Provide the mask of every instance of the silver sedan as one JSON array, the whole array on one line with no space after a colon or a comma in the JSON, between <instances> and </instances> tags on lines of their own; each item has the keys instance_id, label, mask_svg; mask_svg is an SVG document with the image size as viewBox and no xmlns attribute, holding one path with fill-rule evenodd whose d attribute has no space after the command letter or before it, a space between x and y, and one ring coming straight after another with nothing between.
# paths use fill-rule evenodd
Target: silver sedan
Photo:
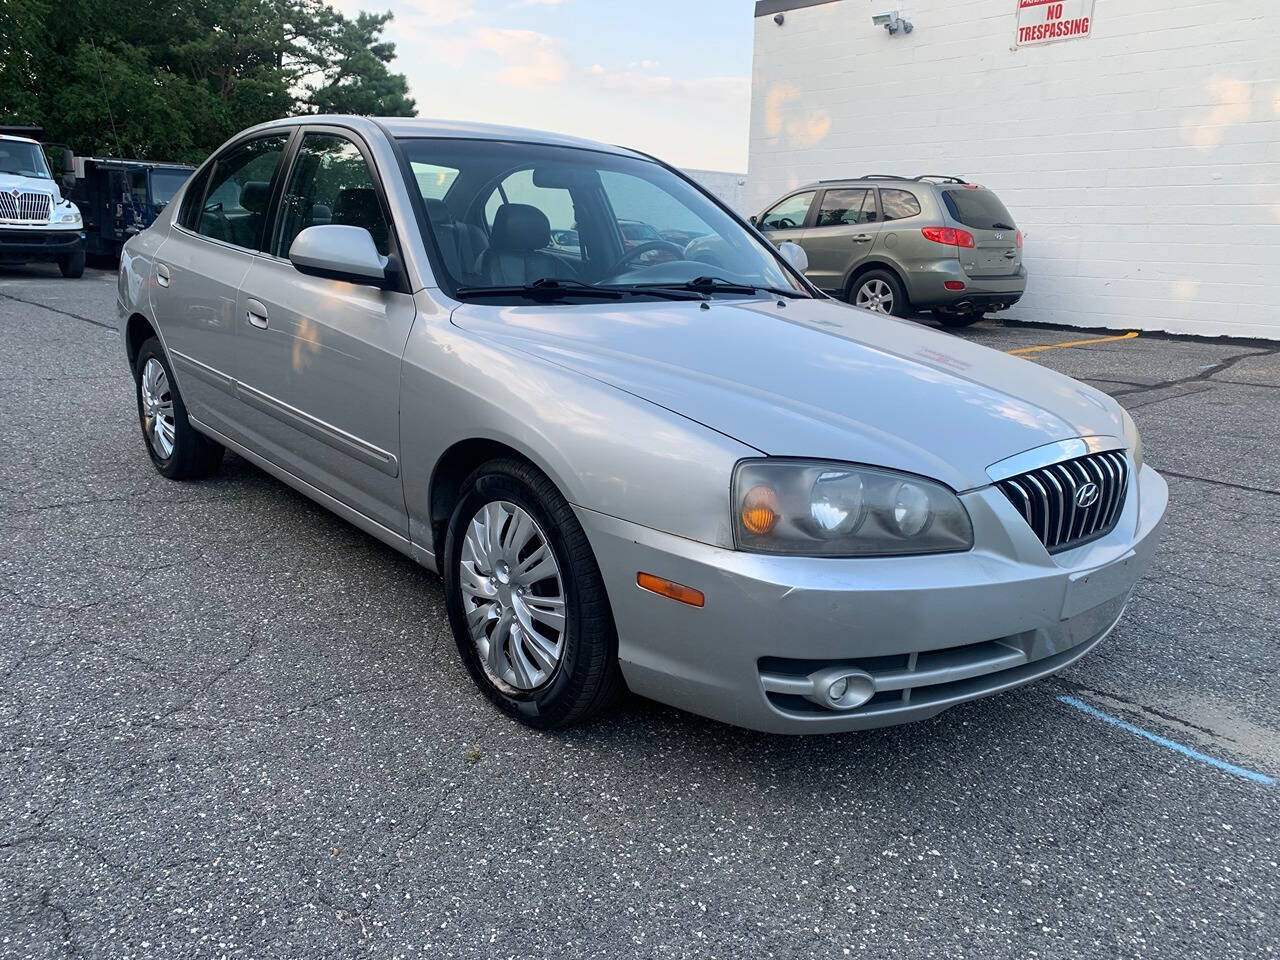
<instances>
[{"instance_id":1,"label":"silver sedan","mask_svg":"<svg viewBox=\"0 0 1280 960\"><path fill-rule=\"evenodd\" d=\"M845 731L907 721L1062 670L1100 643L1117 622L1153 551L1166 509L1167 485L1146 465L1133 420L1107 395L1035 364L826 298L803 278L804 252L770 243L679 172L640 153L550 134L480 125L310 116L252 128L232 139L198 170L153 226L126 244L119 276L120 327L148 455L162 475L177 480L211 474L229 448L442 576L456 645L474 681L502 709L532 726L555 727L600 714L626 690L741 726L786 733Z\"/></svg>"}]
</instances>

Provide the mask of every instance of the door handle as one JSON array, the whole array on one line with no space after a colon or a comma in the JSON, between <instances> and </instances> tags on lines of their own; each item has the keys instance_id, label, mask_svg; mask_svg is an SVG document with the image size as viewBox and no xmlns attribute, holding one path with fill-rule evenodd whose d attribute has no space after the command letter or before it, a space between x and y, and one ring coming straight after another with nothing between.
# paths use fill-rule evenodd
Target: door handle
<instances>
[{"instance_id":1,"label":"door handle","mask_svg":"<svg viewBox=\"0 0 1280 960\"><path fill-rule=\"evenodd\" d=\"M160 287L167 287L170 285L170 272L168 267L162 263L158 263L156 269L157 282Z\"/></svg>"},{"instance_id":2,"label":"door handle","mask_svg":"<svg viewBox=\"0 0 1280 960\"><path fill-rule=\"evenodd\" d=\"M255 299L249 298L246 303L248 323L260 329L266 329L268 326L268 317L266 307L259 301Z\"/></svg>"},{"instance_id":3,"label":"door handle","mask_svg":"<svg viewBox=\"0 0 1280 960\"><path fill-rule=\"evenodd\" d=\"M867 242L872 241L872 236L867 234L859 234L852 237L852 241L856 243Z\"/></svg>"}]
</instances>

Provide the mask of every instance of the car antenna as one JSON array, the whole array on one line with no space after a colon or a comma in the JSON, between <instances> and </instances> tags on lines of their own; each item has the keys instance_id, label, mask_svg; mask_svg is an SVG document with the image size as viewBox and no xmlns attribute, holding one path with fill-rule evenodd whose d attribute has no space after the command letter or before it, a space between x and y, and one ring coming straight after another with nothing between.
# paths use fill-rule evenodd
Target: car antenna
<instances>
[{"instance_id":1,"label":"car antenna","mask_svg":"<svg viewBox=\"0 0 1280 960\"><path fill-rule=\"evenodd\" d=\"M104 79L99 55L96 45L90 36L91 46L94 52L95 60L104 102L106 106L118 156L122 159L126 158L121 145Z\"/></svg>"}]
</instances>

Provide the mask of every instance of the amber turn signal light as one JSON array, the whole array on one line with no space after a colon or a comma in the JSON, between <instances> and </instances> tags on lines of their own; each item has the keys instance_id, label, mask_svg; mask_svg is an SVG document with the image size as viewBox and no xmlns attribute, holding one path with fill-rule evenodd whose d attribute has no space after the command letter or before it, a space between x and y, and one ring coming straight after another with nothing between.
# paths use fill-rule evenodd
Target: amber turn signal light
<instances>
[{"instance_id":1,"label":"amber turn signal light","mask_svg":"<svg viewBox=\"0 0 1280 960\"><path fill-rule=\"evenodd\" d=\"M777 494L772 488L764 485L757 485L749 490L743 499L741 509L741 520L743 527L750 533L758 536L768 534L779 520Z\"/></svg>"},{"instance_id":2,"label":"amber turn signal light","mask_svg":"<svg viewBox=\"0 0 1280 960\"><path fill-rule=\"evenodd\" d=\"M637 577L637 584L641 588L682 603L700 608L704 606L705 599L702 592L690 587L644 572L638 572Z\"/></svg>"}]
</instances>

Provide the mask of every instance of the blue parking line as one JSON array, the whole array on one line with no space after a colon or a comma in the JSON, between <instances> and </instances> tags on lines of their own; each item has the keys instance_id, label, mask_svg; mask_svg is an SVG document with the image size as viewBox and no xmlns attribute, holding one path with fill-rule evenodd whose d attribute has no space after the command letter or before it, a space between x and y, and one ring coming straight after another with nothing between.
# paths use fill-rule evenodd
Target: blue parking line
<instances>
[{"instance_id":1,"label":"blue parking line","mask_svg":"<svg viewBox=\"0 0 1280 960\"><path fill-rule=\"evenodd\" d=\"M1196 760L1237 776L1268 786L1276 784L1273 777L1228 763L1151 732L1099 710L1077 698L1069 696L1058 696L1057 700L1118 728L1142 737L1191 759Z\"/></svg>"}]
</instances>

